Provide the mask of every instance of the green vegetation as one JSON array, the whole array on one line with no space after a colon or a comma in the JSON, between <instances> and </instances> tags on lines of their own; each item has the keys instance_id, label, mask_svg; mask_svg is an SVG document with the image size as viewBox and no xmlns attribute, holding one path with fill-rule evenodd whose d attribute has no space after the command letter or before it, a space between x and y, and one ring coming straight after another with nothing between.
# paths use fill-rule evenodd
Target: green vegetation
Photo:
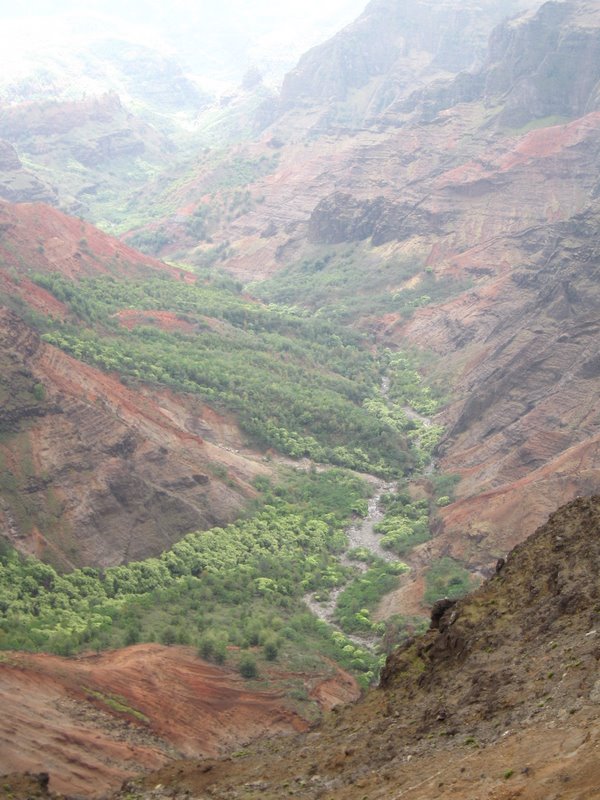
<instances>
[{"instance_id":1,"label":"green vegetation","mask_svg":"<svg viewBox=\"0 0 600 800\"><path fill-rule=\"evenodd\" d=\"M426 541L430 538L429 522L429 504L427 500L412 501L406 492L400 491L394 495L389 494L382 497L382 503L385 510L385 515L383 520L375 525L374 530L382 535L381 546L401 556L406 556L413 547Z\"/></svg>"},{"instance_id":2,"label":"green vegetation","mask_svg":"<svg viewBox=\"0 0 600 800\"><path fill-rule=\"evenodd\" d=\"M0 551L0 649L48 650L65 655L84 649L102 649L139 641L161 641L167 644L194 644L202 656L220 662L240 659L239 649L253 648L264 661L285 660L292 668L310 668L307 653L321 653L362 674L363 685L370 681L378 667L377 657L351 645L346 638L306 611L301 601L304 594L348 578L351 572L340 566L335 556L345 548L345 527L357 502L367 494L364 482L348 473L336 469L320 474L292 474L282 487L266 488L263 508L254 517L226 527L190 534L161 556L100 571L83 567L63 576L37 559L22 557L6 544Z\"/></svg>"},{"instance_id":3,"label":"green vegetation","mask_svg":"<svg viewBox=\"0 0 600 800\"><path fill-rule=\"evenodd\" d=\"M178 390L199 393L209 404L234 413L249 437L261 447L273 447L294 457L308 456L314 460L387 476L397 476L419 462L427 462L439 431L405 416L398 405L406 402L427 414L438 405L407 355L386 353L381 361L366 350L362 338L320 318L308 318L290 309L249 302L232 281L185 283L176 280L118 281L112 278L90 279L74 284L57 275L38 276L34 279L69 306L74 316L87 325L47 323L44 338L78 358L140 380L165 383ZM120 325L116 316L122 310L170 311L183 331L165 331L143 324L130 330ZM379 388L381 371L390 372L390 399L383 398Z\"/></svg>"},{"instance_id":4,"label":"green vegetation","mask_svg":"<svg viewBox=\"0 0 600 800\"><path fill-rule=\"evenodd\" d=\"M374 559L372 564L365 573L352 582L343 590L338 598L335 619L343 630L349 633L356 632L374 632L381 635L385 629L385 623L374 623L370 617L370 613L382 597L397 587L398 583L398 576L409 570L408 566L400 562L387 562L380 559Z\"/></svg>"},{"instance_id":5,"label":"green vegetation","mask_svg":"<svg viewBox=\"0 0 600 800\"><path fill-rule=\"evenodd\" d=\"M249 299L235 280L207 273L195 276L124 280L109 276L71 282L58 275L36 275L33 279L69 307L67 322L29 314L45 340L102 369L118 372L125 382L149 382L196 394L213 407L234 415L251 443L333 466L328 472L291 473L276 488L264 477L255 481L263 499L254 516L225 527L188 535L162 556L100 571L86 567L61 576L51 567L4 549L0 555L0 649L44 649L63 654L147 641L192 645L202 658L234 666L247 678L265 674L273 660L299 671L320 668L319 653L358 673L365 686L378 671L380 656L349 641L346 632L393 639L385 623L374 623L370 615L383 595L395 588L406 567L401 561L389 563L360 551L353 556L367 565L365 571L343 565L338 557L347 544L344 530L351 518L366 515L368 492L363 482L338 466L396 479L429 463L442 430L428 422L443 398L424 383L416 366L419 355L393 352L373 353L370 340L322 314L311 315L291 306L267 305ZM428 537L429 504L399 493L386 499L386 515L379 527L385 546L402 556ZM311 615L301 601L308 592L324 597L333 589L340 589L335 619L343 633ZM188 221L190 235L209 240L209 212L199 208ZM45 402L45 388L30 379L26 388L32 407ZM3 472L0 479L13 483L15 497L26 477ZM232 202L242 208L249 198L230 187ZM409 621L394 628L397 639L415 626ZM443 502L451 487L434 499Z\"/></svg>"},{"instance_id":6,"label":"green vegetation","mask_svg":"<svg viewBox=\"0 0 600 800\"><path fill-rule=\"evenodd\" d=\"M384 262L361 244L346 246L320 247L313 255L283 269L274 276L251 287L257 295L271 302L301 305L337 321L348 322L361 317L392 312L408 319L418 307L444 300L468 288L470 282L446 277L439 278L414 260L394 258Z\"/></svg>"},{"instance_id":7,"label":"green vegetation","mask_svg":"<svg viewBox=\"0 0 600 800\"><path fill-rule=\"evenodd\" d=\"M475 588L476 582L467 569L454 559L445 556L432 563L425 574L426 588L424 596L425 602L431 605L439 599L446 597L452 599L460 598Z\"/></svg>"},{"instance_id":8,"label":"green vegetation","mask_svg":"<svg viewBox=\"0 0 600 800\"><path fill-rule=\"evenodd\" d=\"M245 654L240 658L239 667L240 674L247 679L256 678L258 675L258 668L256 660L251 654Z\"/></svg>"},{"instance_id":9,"label":"green vegetation","mask_svg":"<svg viewBox=\"0 0 600 800\"><path fill-rule=\"evenodd\" d=\"M557 115L550 115L545 117L534 119L517 128L513 128L509 129L510 133L517 135L525 134L533 130L566 124L570 121L569 117Z\"/></svg>"},{"instance_id":10,"label":"green vegetation","mask_svg":"<svg viewBox=\"0 0 600 800\"><path fill-rule=\"evenodd\" d=\"M218 164L207 175L203 182L203 190L207 193L215 192L224 189L237 189L245 187L262 177L271 174L276 168L279 162L279 153L275 152L268 155L263 153L258 157L254 158L242 155L229 155Z\"/></svg>"},{"instance_id":11,"label":"green vegetation","mask_svg":"<svg viewBox=\"0 0 600 800\"><path fill-rule=\"evenodd\" d=\"M92 689L86 687L86 691L89 697L100 702L112 710L133 717L138 720L145 723L149 722L148 718L141 712L128 705L126 699L117 695L107 695Z\"/></svg>"},{"instance_id":12,"label":"green vegetation","mask_svg":"<svg viewBox=\"0 0 600 800\"><path fill-rule=\"evenodd\" d=\"M177 168L178 179L173 180L172 167L152 182L147 181L153 174L148 174L144 193L129 193L129 200L121 206L111 200L111 192L101 192L90 200L94 208L94 217L113 233L135 232L127 237L128 242L143 252L156 255L173 242L186 245L186 260L197 262L188 252L196 242L212 242L212 235L221 230L223 225L250 211L257 203L264 202L264 198L254 197L247 187L274 171L279 163L279 154L275 152L255 155L245 152L231 153L229 149L205 147L198 155L197 143L189 149L188 155L180 156ZM194 205L196 209L187 217L182 216L180 208Z\"/></svg>"},{"instance_id":13,"label":"green vegetation","mask_svg":"<svg viewBox=\"0 0 600 800\"><path fill-rule=\"evenodd\" d=\"M433 495L436 500L436 504L439 506L447 505L454 501L454 488L460 480L460 476L456 474L446 473L440 473L429 476Z\"/></svg>"}]
</instances>

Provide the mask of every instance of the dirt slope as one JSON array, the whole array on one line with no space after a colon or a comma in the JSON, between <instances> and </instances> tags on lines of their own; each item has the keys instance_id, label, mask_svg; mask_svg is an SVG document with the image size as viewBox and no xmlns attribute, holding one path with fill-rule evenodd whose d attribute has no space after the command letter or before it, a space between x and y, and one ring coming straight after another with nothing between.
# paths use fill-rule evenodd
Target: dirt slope
<instances>
[{"instance_id":1,"label":"dirt slope","mask_svg":"<svg viewBox=\"0 0 600 800\"><path fill-rule=\"evenodd\" d=\"M29 272L59 272L69 278L102 274L115 274L132 277L155 276L160 273L166 273L184 280L194 281L194 277L190 273L170 267L162 262L142 254L83 220L68 215L41 203L25 203L15 204L0 200L0 252L3 273L8 273L7 278L26 278Z\"/></svg>"},{"instance_id":2,"label":"dirt slope","mask_svg":"<svg viewBox=\"0 0 600 800\"><path fill-rule=\"evenodd\" d=\"M123 650L69 660L46 655L4 654L0 666L0 700L3 712L0 718L0 773L23 771L48 771L52 791L98 798L117 788L126 777L156 768L178 757L214 756L231 751L260 736L307 730L308 724L285 706L282 693L250 691L236 672L202 662L189 648L140 645Z\"/></svg>"},{"instance_id":3,"label":"dirt slope","mask_svg":"<svg viewBox=\"0 0 600 800\"><path fill-rule=\"evenodd\" d=\"M181 399L169 392L143 395L122 385L118 378L101 372L42 342L36 333L11 312L0 310L0 336L3 371L0 383L4 402L0 423L4 435L0 447L4 472L0 518L3 532L16 547L62 566L84 565L107 566L157 554L190 531L232 521L255 492L250 482L267 468L257 460L232 451L231 443L239 445L239 433L233 424L191 398ZM34 396L36 384L44 387L44 400L38 401Z\"/></svg>"},{"instance_id":4,"label":"dirt slope","mask_svg":"<svg viewBox=\"0 0 600 800\"><path fill-rule=\"evenodd\" d=\"M598 677L600 622L600 497L578 499L556 512L528 541L515 548L495 576L473 594L436 614L432 629L422 638L408 643L389 658L380 685L361 702L332 715L321 728L294 740L274 740L252 749L245 758L174 764L135 784L131 782L119 796L132 798L197 796L234 800L284 797L413 800L456 798L460 800L559 800L593 800L600 784L600 684Z\"/></svg>"}]
</instances>

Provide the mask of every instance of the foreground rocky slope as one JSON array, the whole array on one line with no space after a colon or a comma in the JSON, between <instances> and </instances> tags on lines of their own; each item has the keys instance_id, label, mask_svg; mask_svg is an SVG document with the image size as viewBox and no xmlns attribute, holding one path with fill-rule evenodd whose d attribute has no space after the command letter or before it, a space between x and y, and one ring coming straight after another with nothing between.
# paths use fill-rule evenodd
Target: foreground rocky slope
<instances>
[{"instance_id":1,"label":"foreground rocky slope","mask_svg":"<svg viewBox=\"0 0 600 800\"><path fill-rule=\"evenodd\" d=\"M476 592L448 608L437 606L430 631L424 637L408 643L389 658L379 687L358 704L333 714L324 726L300 738L271 741L237 759L174 764L137 783L129 783L119 797L279 798L283 796L343 798L481 798L539 800L550 797L578 800L594 798L600 779L598 753L600 743L598 662L600 658L599 635L600 497L579 498L553 514L548 522L498 566L496 574Z\"/></svg>"},{"instance_id":2,"label":"foreground rocky slope","mask_svg":"<svg viewBox=\"0 0 600 800\"><path fill-rule=\"evenodd\" d=\"M51 789L72 796L101 797L117 789L126 778L148 772L181 757L215 756L233 751L257 738L306 730L309 723L291 708L278 684L285 680L282 670L272 669L270 691L262 691L244 681L235 671L203 662L189 648L140 645L122 650L68 660L44 654L32 655L4 653L0 665L0 698L3 710L0 726L0 773L18 771L49 772ZM358 688L350 676L333 670L331 675L306 676L307 691L336 697L338 702L356 699Z\"/></svg>"}]
</instances>

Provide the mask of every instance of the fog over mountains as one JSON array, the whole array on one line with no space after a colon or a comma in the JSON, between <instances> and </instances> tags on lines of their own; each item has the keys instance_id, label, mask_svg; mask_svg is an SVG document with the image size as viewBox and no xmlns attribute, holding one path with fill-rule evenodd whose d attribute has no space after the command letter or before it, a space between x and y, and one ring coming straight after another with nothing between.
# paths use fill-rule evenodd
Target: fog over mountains
<instances>
[{"instance_id":1,"label":"fog over mountains","mask_svg":"<svg viewBox=\"0 0 600 800\"><path fill-rule=\"evenodd\" d=\"M364 6L363 0L330 0L326 3L293 1L284 5L264 0L247 4L238 0L195 3L184 0L169 3L149 2L91 2L84 5L64 0L58 3L36 2L27 4L26 12L4 3L0 6L3 86L44 73L72 75L70 90L73 96L82 91L97 91L108 78L98 65L99 41L108 39L149 48L176 60L186 73L191 73L205 85L214 87L239 83L248 68L258 68L270 82L277 83L303 52L320 42L354 19ZM87 64L81 71L81 62L85 53Z\"/></svg>"}]
</instances>

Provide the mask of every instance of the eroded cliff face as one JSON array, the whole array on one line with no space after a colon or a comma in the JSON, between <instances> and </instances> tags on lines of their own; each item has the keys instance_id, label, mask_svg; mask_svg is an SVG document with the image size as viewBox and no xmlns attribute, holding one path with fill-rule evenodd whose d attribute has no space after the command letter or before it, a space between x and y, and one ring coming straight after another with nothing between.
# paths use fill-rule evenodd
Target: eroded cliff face
<instances>
[{"instance_id":1,"label":"eroded cliff face","mask_svg":"<svg viewBox=\"0 0 600 800\"><path fill-rule=\"evenodd\" d=\"M7 174L0 184L0 197L13 202L36 201L50 202L74 213L89 211L88 207L99 195L110 196L115 192L126 190L128 183L144 180L149 163L156 169L170 159L174 146L166 136L125 108L116 93L107 94L78 101L52 100L44 102L25 102L5 106L0 117L0 136L29 161L31 169ZM56 188L47 186L48 174Z\"/></svg>"},{"instance_id":2,"label":"eroded cliff face","mask_svg":"<svg viewBox=\"0 0 600 800\"><path fill-rule=\"evenodd\" d=\"M547 2L531 17L500 26L491 37L488 61L485 70L484 95L489 103L493 98L502 97L504 107L500 117L505 124L517 126L524 124L531 119L555 115L567 117L577 117L598 109L600 100L600 10L594 2Z\"/></svg>"},{"instance_id":3,"label":"eroded cliff face","mask_svg":"<svg viewBox=\"0 0 600 800\"><path fill-rule=\"evenodd\" d=\"M375 117L400 98L437 79L475 66L484 54L488 33L503 17L534 4L523 2L500 3L491 0L481 3L461 3L405 2L401 0L373 0L358 19L326 43L314 48L302 57L297 67L286 76L282 87L280 105L283 112L324 103L330 104L328 112L323 115L320 124L344 124L348 109L335 108L335 104L348 102L358 120Z\"/></svg>"},{"instance_id":4,"label":"eroded cliff face","mask_svg":"<svg viewBox=\"0 0 600 800\"><path fill-rule=\"evenodd\" d=\"M417 311L410 322L401 324L397 332L443 355L455 398L439 418L448 428L439 450L439 468L461 476L458 502L441 511L441 523L432 551L450 553L473 564L493 561L541 522L553 502L562 502L597 489L600 480L597 353L600 342L596 311L598 306L597 222L599 210L594 200L585 211L563 222L540 225L531 230L441 260L450 269L490 272L488 277L479 278L471 291L439 306Z\"/></svg>"},{"instance_id":5,"label":"eroded cliff face","mask_svg":"<svg viewBox=\"0 0 600 800\"><path fill-rule=\"evenodd\" d=\"M232 521L255 494L250 481L266 467L221 445L218 416L191 400L178 400L174 395L143 395L122 385L117 378L102 373L47 345L13 313L0 311L0 340L2 344L2 388L4 401L0 423L2 434L2 533L18 548L63 567L87 565L108 566L160 553L188 532ZM197 434L200 429L211 439L220 439L216 445Z\"/></svg>"},{"instance_id":6,"label":"eroded cliff face","mask_svg":"<svg viewBox=\"0 0 600 800\"><path fill-rule=\"evenodd\" d=\"M152 770L180 757L215 757L242 747L257 738L308 730L308 722L288 707L281 692L252 690L235 671L204 662L189 648L146 644L71 660L43 654L6 654L0 667L0 695L4 711L0 724L0 772L45 772L50 789L68 796L103 797L119 789L124 780ZM358 689L347 675L346 697L353 700ZM3 780L0 792L20 791L9 779ZM328 681L322 674L306 682L318 686ZM341 692L345 688L338 677Z\"/></svg>"}]
</instances>

